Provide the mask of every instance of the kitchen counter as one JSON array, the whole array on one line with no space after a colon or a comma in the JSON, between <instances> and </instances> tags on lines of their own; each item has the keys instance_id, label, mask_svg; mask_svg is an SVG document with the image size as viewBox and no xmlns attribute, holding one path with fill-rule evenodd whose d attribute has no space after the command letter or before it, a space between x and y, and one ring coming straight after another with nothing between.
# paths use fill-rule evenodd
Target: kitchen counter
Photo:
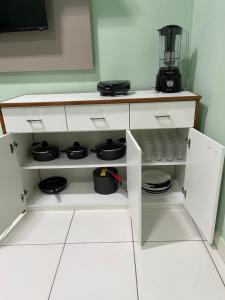
<instances>
[{"instance_id":1,"label":"kitchen counter","mask_svg":"<svg viewBox=\"0 0 225 300\"><path fill-rule=\"evenodd\" d=\"M15 107L38 106L54 106L71 105L94 104L105 104L128 103L135 103L158 102L183 101L197 101L201 99L201 96L188 91L177 93L168 94L155 91L156 90L148 90L144 91L130 91L127 96L122 95L114 97L106 97L100 96L99 92L91 93L77 93L55 94L26 95L24 95L1 102L0 103L0 107Z\"/></svg>"}]
</instances>

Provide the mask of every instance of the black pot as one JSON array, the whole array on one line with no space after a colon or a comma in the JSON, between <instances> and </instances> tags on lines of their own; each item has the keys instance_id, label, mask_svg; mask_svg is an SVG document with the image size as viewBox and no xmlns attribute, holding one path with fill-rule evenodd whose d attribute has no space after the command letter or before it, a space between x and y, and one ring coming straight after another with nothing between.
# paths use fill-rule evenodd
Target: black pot
<instances>
[{"instance_id":1,"label":"black pot","mask_svg":"<svg viewBox=\"0 0 225 300\"><path fill-rule=\"evenodd\" d=\"M59 149L57 146L49 145L46 140L42 142L33 144L31 148L31 152L34 160L39 161L50 161L55 159L59 157Z\"/></svg>"},{"instance_id":2,"label":"black pot","mask_svg":"<svg viewBox=\"0 0 225 300\"><path fill-rule=\"evenodd\" d=\"M73 147L71 147L64 151L63 152L67 153L68 158L71 159L81 159L87 157L88 154L87 147L82 146L78 143L80 142L74 142Z\"/></svg>"},{"instance_id":3,"label":"black pot","mask_svg":"<svg viewBox=\"0 0 225 300\"><path fill-rule=\"evenodd\" d=\"M119 186L119 184L117 180L108 172L103 170L107 168L98 168L93 171L94 185L95 192L99 194L106 195L111 194L117 191ZM107 169L116 174L118 174L118 173L117 169L113 168L109 168Z\"/></svg>"},{"instance_id":4,"label":"black pot","mask_svg":"<svg viewBox=\"0 0 225 300\"><path fill-rule=\"evenodd\" d=\"M96 153L97 157L103 160L116 160L121 158L125 155L126 151L126 147L125 143L119 142L113 142L113 140L112 139L108 139L106 143L104 143L96 145L95 149L93 150L92 151Z\"/></svg>"},{"instance_id":5,"label":"black pot","mask_svg":"<svg viewBox=\"0 0 225 300\"><path fill-rule=\"evenodd\" d=\"M61 192L66 188L67 180L66 178L62 177L51 177L44 180L43 180L39 183L39 187L42 192L46 194L56 194Z\"/></svg>"}]
</instances>

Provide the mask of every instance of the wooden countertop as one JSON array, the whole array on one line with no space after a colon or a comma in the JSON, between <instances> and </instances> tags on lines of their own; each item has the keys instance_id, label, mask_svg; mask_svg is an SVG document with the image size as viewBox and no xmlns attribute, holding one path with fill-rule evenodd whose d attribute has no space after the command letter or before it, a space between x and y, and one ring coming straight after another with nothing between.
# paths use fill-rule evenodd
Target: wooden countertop
<instances>
[{"instance_id":1,"label":"wooden countertop","mask_svg":"<svg viewBox=\"0 0 225 300\"><path fill-rule=\"evenodd\" d=\"M156 102L184 101L197 101L201 99L201 96L188 91L177 93L173 93L171 94L158 92L154 90L147 90L145 91L130 91L127 96L105 97L100 96L100 94L96 92L94 93L88 93L54 94L32 95L25 95L21 96L1 102L0 103L0 108L15 107L45 106L53 106L74 105L107 104L137 103Z\"/></svg>"}]
</instances>

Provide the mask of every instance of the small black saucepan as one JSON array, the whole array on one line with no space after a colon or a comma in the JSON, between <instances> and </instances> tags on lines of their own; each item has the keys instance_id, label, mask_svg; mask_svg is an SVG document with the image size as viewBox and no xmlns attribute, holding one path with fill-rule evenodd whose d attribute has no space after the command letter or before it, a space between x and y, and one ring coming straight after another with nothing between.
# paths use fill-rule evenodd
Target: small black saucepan
<instances>
[{"instance_id":1,"label":"small black saucepan","mask_svg":"<svg viewBox=\"0 0 225 300\"><path fill-rule=\"evenodd\" d=\"M108 139L105 143L97 144L96 147L91 151L96 153L97 157L103 160L114 160L122 158L125 155L126 151L126 144L120 141L119 142L115 142L111 139Z\"/></svg>"},{"instance_id":2,"label":"small black saucepan","mask_svg":"<svg viewBox=\"0 0 225 300\"><path fill-rule=\"evenodd\" d=\"M49 145L47 141L43 141L40 143L34 143L31 148L31 152L34 160L39 161L50 161L55 159L59 157L59 149L58 147L53 145Z\"/></svg>"},{"instance_id":3,"label":"small black saucepan","mask_svg":"<svg viewBox=\"0 0 225 300\"><path fill-rule=\"evenodd\" d=\"M87 147L81 146L79 142L74 142L73 146L64 151L61 151L66 153L69 159L81 159L87 157L88 153Z\"/></svg>"},{"instance_id":4,"label":"small black saucepan","mask_svg":"<svg viewBox=\"0 0 225 300\"><path fill-rule=\"evenodd\" d=\"M46 194L57 194L63 191L66 187L67 183L67 179L63 177L50 177L48 178L43 180L39 183L39 187L42 192Z\"/></svg>"}]
</instances>

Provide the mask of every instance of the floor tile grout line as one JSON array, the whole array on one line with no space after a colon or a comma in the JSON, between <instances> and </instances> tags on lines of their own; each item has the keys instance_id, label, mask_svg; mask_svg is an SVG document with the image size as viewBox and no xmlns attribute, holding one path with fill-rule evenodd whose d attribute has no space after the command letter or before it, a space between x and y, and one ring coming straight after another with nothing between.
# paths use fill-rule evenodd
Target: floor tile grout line
<instances>
[{"instance_id":1,"label":"floor tile grout line","mask_svg":"<svg viewBox=\"0 0 225 300\"><path fill-rule=\"evenodd\" d=\"M4 245L0 245L0 249L2 247L8 247L25 246L40 246L63 245L71 245L88 244L101 244L122 243L132 243L132 241L98 241L100 242L95 241L97 242L69 242L63 243L65 242L59 243L50 243L34 244L20 244Z\"/></svg>"},{"instance_id":2,"label":"floor tile grout line","mask_svg":"<svg viewBox=\"0 0 225 300\"><path fill-rule=\"evenodd\" d=\"M57 243L45 243L37 244L39 243L33 244L19 244L5 245L1 245L0 243L0 247L7 247L26 246L42 246L61 245L71 245L90 244L111 244L116 243L114 244L123 243L139 243L139 242L135 240L131 240L129 241L103 241L85 242L69 242L63 243L65 242ZM153 240L151 241L142 241L142 243L172 243L189 242L202 242L205 240Z\"/></svg>"},{"instance_id":3,"label":"floor tile grout line","mask_svg":"<svg viewBox=\"0 0 225 300\"><path fill-rule=\"evenodd\" d=\"M153 241L147 240L142 240L142 243L172 243L187 242L202 242L202 240L201 239L197 239L195 240L151 240ZM136 243L138 243L138 241L133 241Z\"/></svg>"},{"instance_id":4,"label":"floor tile grout line","mask_svg":"<svg viewBox=\"0 0 225 300\"><path fill-rule=\"evenodd\" d=\"M75 214L75 210L74 209L72 216L69 226L66 236L62 249L61 253L57 266L54 276L51 287L49 292L48 299L49 300L50 300L51 295L54 285L55 281L59 268L62 258L66 244L66 241L71 227L73 219Z\"/></svg>"},{"instance_id":5,"label":"floor tile grout line","mask_svg":"<svg viewBox=\"0 0 225 300\"><path fill-rule=\"evenodd\" d=\"M211 260L218 275L220 277L221 281L225 288L225 283L222 277L216 264L205 243L208 241L206 240L205 239L204 241L203 236L200 231L193 219L192 220L193 222L195 227L198 232L199 236L200 234L201 241L203 244Z\"/></svg>"},{"instance_id":6,"label":"floor tile grout line","mask_svg":"<svg viewBox=\"0 0 225 300\"><path fill-rule=\"evenodd\" d=\"M203 240L201 241L203 242L205 249L206 247L206 250L209 256L210 257L213 264L222 282L222 283L224 286L225 288L225 283L216 264L212 256L205 243L207 243Z\"/></svg>"},{"instance_id":7,"label":"floor tile grout line","mask_svg":"<svg viewBox=\"0 0 225 300\"><path fill-rule=\"evenodd\" d=\"M69 226L66 236L64 243L65 244L66 244L69 233L71 228L72 224L75 214L75 210L74 209L72 216Z\"/></svg>"},{"instance_id":8,"label":"floor tile grout line","mask_svg":"<svg viewBox=\"0 0 225 300\"><path fill-rule=\"evenodd\" d=\"M137 272L136 259L135 252L134 237L133 228L132 219L130 219L131 228L132 236L132 241L133 255L135 272L136 288L137 296L137 300L139 300L139 290L138 283Z\"/></svg>"}]
</instances>

